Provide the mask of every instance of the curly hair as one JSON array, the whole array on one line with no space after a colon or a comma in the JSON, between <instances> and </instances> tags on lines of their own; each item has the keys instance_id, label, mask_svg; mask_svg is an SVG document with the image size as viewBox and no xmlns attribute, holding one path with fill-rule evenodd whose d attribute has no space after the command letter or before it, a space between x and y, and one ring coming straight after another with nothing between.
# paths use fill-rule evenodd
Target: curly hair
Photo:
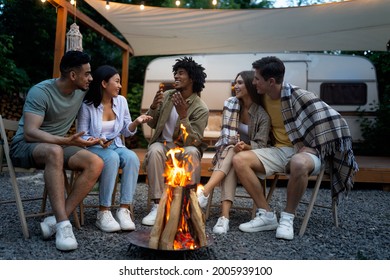
<instances>
[{"instance_id":1,"label":"curly hair","mask_svg":"<svg viewBox=\"0 0 390 280\"><path fill-rule=\"evenodd\" d=\"M186 57L182 58L176 59L176 63L173 66L173 72L175 75L179 68L185 69L193 83L193 89L192 87L193 92L196 92L200 97L200 92L202 91L205 86L205 80L207 76L208 75L204 72L205 68L200 65L193 60L192 57Z\"/></svg>"}]
</instances>

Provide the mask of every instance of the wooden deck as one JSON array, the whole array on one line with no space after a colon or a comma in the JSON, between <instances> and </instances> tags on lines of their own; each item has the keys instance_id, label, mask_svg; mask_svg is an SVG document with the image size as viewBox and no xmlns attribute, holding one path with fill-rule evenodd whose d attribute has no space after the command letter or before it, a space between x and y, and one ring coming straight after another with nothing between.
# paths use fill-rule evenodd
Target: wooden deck
<instances>
[{"instance_id":1,"label":"wooden deck","mask_svg":"<svg viewBox=\"0 0 390 280\"><path fill-rule=\"evenodd\" d=\"M386 190L390 190L390 157L384 157L362 156L356 156L356 159L359 166L359 170L355 177L355 183L373 183L382 184ZM214 152L206 152L202 159L201 166L201 176L207 178L211 176L211 171L208 169L212 166L211 163L212 159L214 155ZM134 152L136 152L142 164L142 162L145 156L146 149L134 149ZM140 175L146 175L141 169L140 171Z\"/></svg>"}]
</instances>

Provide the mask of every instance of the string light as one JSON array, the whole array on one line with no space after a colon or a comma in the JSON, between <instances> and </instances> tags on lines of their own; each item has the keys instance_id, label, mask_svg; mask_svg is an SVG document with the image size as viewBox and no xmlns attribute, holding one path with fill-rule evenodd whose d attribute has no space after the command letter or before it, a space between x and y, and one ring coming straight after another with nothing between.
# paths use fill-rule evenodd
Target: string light
<instances>
[{"instance_id":1,"label":"string light","mask_svg":"<svg viewBox=\"0 0 390 280\"><path fill-rule=\"evenodd\" d=\"M108 11L110 9L110 5L109 1L106 1L106 6L105 7Z\"/></svg>"},{"instance_id":2,"label":"string light","mask_svg":"<svg viewBox=\"0 0 390 280\"><path fill-rule=\"evenodd\" d=\"M75 5L76 3L76 1L75 0L71 0L70 3L71 5Z\"/></svg>"},{"instance_id":3,"label":"string light","mask_svg":"<svg viewBox=\"0 0 390 280\"><path fill-rule=\"evenodd\" d=\"M41 0L42 3L45 3L47 1L45 0Z\"/></svg>"},{"instance_id":4,"label":"string light","mask_svg":"<svg viewBox=\"0 0 390 280\"><path fill-rule=\"evenodd\" d=\"M217 4L217 0L212 0L212 3L215 7Z\"/></svg>"},{"instance_id":5,"label":"string light","mask_svg":"<svg viewBox=\"0 0 390 280\"><path fill-rule=\"evenodd\" d=\"M144 2L142 1L140 5L140 9L142 12L145 8Z\"/></svg>"},{"instance_id":6,"label":"string light","mask_svg":"<svg viewBox=\"0 0 390 280\"><path fill-rule=\"evenodd\" d=\"M180 6L180 2L181 1L177 0L176 1L175 3L177 7Z\"/></svg>"}]
</instances>

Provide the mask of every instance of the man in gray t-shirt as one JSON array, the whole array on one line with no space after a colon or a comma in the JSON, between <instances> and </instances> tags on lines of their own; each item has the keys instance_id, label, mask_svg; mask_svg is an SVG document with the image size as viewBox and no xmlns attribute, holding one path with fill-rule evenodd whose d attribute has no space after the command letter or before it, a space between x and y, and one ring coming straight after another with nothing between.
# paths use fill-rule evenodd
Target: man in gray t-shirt
<instances>
[{"instance_id":1,"label":"man in gray t-shirt","mask_svg":"<svg viewBox=\"0 0 390 280\"><path fill-rule=\"evenodd\" d=\"M56 233L56 248L63 251L75 250L78 245L72 230L72 226L68 217L92 188L99 177L103 166L103 161L96 155L83 148L98 143L99 139L84 140L80 137L84 132L66 136L75 119L89 85L92 80L89 54L78 51L69 51L63 57L60 64L61 78L46 80L32 87L28 93L23 110L22 117L19 122L19 127L11 143L10 156L15 166L28 168L33 167L44 169L45 182L54 215L46 218L40 225L43 238L48 239ZM64 168L81 172L75 181L72 192L65 199L65 183L63 170Z\"/></svg>"}]
</instances>

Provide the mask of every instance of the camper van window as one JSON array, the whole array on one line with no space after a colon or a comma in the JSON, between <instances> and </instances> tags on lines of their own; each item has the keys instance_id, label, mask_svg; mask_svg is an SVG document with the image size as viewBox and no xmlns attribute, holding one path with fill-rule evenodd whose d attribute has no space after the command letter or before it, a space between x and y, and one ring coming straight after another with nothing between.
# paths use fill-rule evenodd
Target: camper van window
<instances>
[{"instance_id":1,"label":"camper van window","mask_svg":"<svg viewBox=\"0 0 390 280\"><path fill-rule=\"evenodd\" d=\"M367 102L367 85L364 83L322 83L320 89L320 98L325 102L330 105L365 105Z\"/></svg>"}]
</instances>

